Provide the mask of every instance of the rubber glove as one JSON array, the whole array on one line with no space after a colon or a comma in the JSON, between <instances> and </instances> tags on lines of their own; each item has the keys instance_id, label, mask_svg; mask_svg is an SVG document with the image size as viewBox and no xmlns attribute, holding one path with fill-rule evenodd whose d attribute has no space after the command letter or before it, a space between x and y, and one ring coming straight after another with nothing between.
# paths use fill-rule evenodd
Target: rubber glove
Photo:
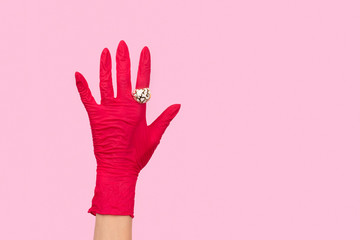
<instances>
[{"instance_id":1,"label":"rubber glove","mask_svg":"<svg viewBox=\"0 0 360 240\"><path fill-rule=\"evenodd\" d=\"M87 212L93 214L128 215L134 218L135 187L139 173L147 164L161 140L162 136L172 120L178 114L181 104L173 104L166 109L148 126L146 119L146 103L140 104L133 98L131 93L130 62L128 47L122 39L117 47L116 58L117 94L115 98L112 84L111 61L110 51L106 47L101 54L100 65L100 80L101 104L96 103L86 81L82 74L75 72L76 85L82 101L88 114L92 134L94 154L97 162L96 177L96 184L92 201L92 206ZM151 63L149 49L145 46L141 52L137 77L136 88L149 88Z\"/></svg>"}]
</instances>

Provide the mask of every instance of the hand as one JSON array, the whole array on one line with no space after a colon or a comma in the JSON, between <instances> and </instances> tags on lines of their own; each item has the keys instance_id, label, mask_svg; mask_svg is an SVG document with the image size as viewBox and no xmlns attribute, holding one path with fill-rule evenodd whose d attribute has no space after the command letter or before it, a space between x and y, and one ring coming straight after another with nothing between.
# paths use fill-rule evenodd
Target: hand
<instances>
[{"instance_id":1,"label":"hand","mask_svg":"<svg viewBox=\"0 0 360 240\"><path fill-rule=\"evenodd\" d=\"M93 141L94 151L97 162L97 175L96 184L92 206L88 212L94 214L129 215L133 217L135 187L138 175L142 168L146 166L158 145L166 129L177 114L180 108L181 104L174 104L168 107L153 123L148 126L146 120L146 103L141 104L134 100L131 94L130 63L129 52L126 44L122 39L118 46L116 56L117 84L117 94L115 98L112 84L111 57L107 47L102 51L100 62L100 78L101 104L97 104L92 95L86 80L79 72L75 72L76 84L81 98L89 117ZM148 88L150 80L150 69L151 62L149 49L145 46L141 53L136 84L136 88Z\"/></svg>"}]
</instances>

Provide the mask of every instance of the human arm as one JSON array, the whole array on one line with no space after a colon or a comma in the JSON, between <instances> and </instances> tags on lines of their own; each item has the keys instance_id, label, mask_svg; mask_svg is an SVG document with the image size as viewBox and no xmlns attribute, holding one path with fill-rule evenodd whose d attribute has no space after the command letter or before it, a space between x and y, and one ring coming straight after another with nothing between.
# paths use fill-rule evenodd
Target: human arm
<instances>
[{"instance_id":1,"label":"human arm","mask_svg":"<svg viewBox=\"0 0 360 240\"><path fill-rule=\"evenodd\" d=\"M114 215L106 215L96 214L96 218L94 236L94 240L132 240L132 219L130 216Z\"/></svg>"}]
</instances>

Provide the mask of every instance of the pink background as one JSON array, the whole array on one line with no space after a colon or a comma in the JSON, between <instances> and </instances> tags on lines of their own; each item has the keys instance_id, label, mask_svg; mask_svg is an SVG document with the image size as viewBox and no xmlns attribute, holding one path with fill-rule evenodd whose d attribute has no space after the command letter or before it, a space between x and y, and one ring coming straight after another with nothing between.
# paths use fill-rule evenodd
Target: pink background
<instances>
[{"instance_id":1,"label":"pink background","mask_svg":"<svg viewBox=\"0 0 360 240\"><path fill-rule=\"evenodd\" d=\"M74 74L77 70L86 77L96 100L100 102L99 79L99 62L102 49L108 46L114 63L117 45L122 38L129 46L132 68L132 83L134 88L141 49L148 45L152 59L151 88L152 98L148 105L147 119L151 123L168 105L182 103L179 114L170 125L150 162L141 173L137 186L133 239L244 239L248 240L347 239L360 239L360 162L360 67L359 1L196 1L192 0L172 1L47 1L43 0L21 1L2 0L0 9L1 41L0 47L1 103L0 172L1 239L62 239L92 239L95 218L87 212L93 195L96 167L88 118L76 88Z\"/></svg>"}]
</instances>

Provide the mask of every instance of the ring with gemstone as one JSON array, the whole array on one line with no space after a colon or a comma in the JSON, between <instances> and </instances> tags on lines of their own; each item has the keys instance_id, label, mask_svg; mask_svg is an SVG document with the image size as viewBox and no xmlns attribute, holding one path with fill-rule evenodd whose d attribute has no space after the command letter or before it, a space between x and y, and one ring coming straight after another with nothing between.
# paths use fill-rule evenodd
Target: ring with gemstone
<instances>
[{"instance_id":1,"label":"ring with gemstone","mask_svg":"<svg viewBox=\"0 0 360 240\"><path fill-rule=\"evenodd\" d=\"M148 88L143 88L139 89L134 89L132 93L133 98L139 103L142 104L147 102L151 97L150 89Z\"/></svg>"}]
</instances>

